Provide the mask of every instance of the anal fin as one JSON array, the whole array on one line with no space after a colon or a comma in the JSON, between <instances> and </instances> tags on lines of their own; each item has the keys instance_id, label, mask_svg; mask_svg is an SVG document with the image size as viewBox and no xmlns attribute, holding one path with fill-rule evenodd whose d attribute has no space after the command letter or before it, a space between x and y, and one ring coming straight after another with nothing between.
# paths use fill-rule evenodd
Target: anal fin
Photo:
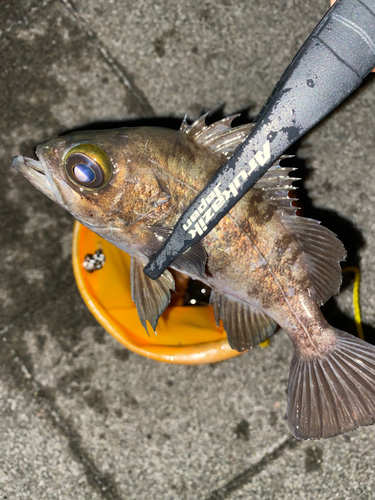
<instances>
[{"instance_id":1,"label":"anal fin","mask_svg":"<svg viewBox=\"0 0 375 500\"><path fill-rule=\"evenodd\" d=\"M263 312L236 298L213 291L211 295L211 303L213 303L216 324L219 325L222 318L224 328L227 334L228 342L232 349L242 351L254 347L265 340L268 337L273 334L277 326L276 322Z\"/></svg>"},{"instance_id":2,"label":"anal fin","mask_svg":"<svg viewBox=\"0 0 375 500\"><path fill-rule=\"evenodd\" d=\"M175 290L174 278L167 269L157 280L153 280L144 274L143 269L145 265L141 258L131 257L131 293L132 299L136 306L141 323L148 334L146 320L148 320L155 332L157 324L159 318L170 302L171 296L170 290Z\"/></svg>"}]
</instances>

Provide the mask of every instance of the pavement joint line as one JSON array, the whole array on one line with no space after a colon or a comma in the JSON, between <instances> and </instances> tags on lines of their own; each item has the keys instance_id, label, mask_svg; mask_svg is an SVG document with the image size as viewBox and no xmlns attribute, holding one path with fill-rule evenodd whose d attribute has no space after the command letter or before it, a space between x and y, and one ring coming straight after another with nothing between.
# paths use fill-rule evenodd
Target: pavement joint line
<instances>
[{"instance_id":1,"label":"pavement joint line","mask_svg":"<svg viewBox=\"0 0 375 500\"><path fill-rule=\"evenodd\" d=\"M282 455L285 450L291 450L299 446L303 441L298 440L292 436L290 436L285 439L271 452L267 454L257 462L249 467L229 481L223 486L215 490L208 496L206 500L224 500L229 498L231 494L251 482L251 480L259 474L271 463L278 459Z\"/></svg>"},{"instance_id":2,"label":"pavement joint line","mask_svg":"<svg viewBox=\"0 0 375 500\"><path fill-rule=\"evenodd\" d=\"M139 110L144 114L148 116L155 116L155 112L141 90L131 82L131 78L127 73L126 69L121 66L111 55L107 49L91 29L85 20L76 9L70 0L60 0L65 7L69 10L86 34L95 41L101 56L116 74L125 87L137 101L139 105Z\"/></svg>"},{"instance_id":3,"label":"pavement joint line","mask_svg":"<svg viewBox=\"0 0 375 500\"><path fill-rule=\"evenodd\" d=\"M6 337L3 335L2 340L6 347L14 366L20 370L25 381L25 387L29 386L32 390L32 395L38 406L41 406L49 416L54 426L56 426L68 442L69 447L75 458L83 467L88 483L96 489L104 500L123 500L114 481L109 476L109 474L103 474L81 445L81 438L76 430L68 423L66 418L59 411L54 402L54 397L42 387L40 383L34 378L17 352L12 346ZM0 331L3 334L11 329L14 325L9 325ZM16 372L10 370L14 378Z\"/></svg>"}]
</instances>

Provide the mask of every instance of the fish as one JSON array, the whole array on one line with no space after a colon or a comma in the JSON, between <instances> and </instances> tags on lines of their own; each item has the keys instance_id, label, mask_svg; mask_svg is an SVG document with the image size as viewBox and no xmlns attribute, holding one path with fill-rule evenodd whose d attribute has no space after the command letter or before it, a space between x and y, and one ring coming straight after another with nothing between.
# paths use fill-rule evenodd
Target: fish
<instances>
[{"instance_id":1,"label":"fish","mask_svg":"<svg viewBox=\"0 0 375 500\"><path fill-rule=\"evenodd\" d=\"M214 228L198 243L175 260L171 268L206 284L212 289L211 296L216 323L223 322L230 347L240 352L256 346L271 336L279 325L288 335L294 346L288 381L288 421L292 434L299 439L316 439L327 438L375 423L375 346L329 325L319 307L340 290L341 278L340 262L347 257L342 243L333 233L315 220L300 216L289 194L295 189L292 167L284 165L281 157ZM154 127L124 127L111 130L74 132L45 142L36 148L37 160L21 156L14 157L12 165L39 190L71 214L81 223L131 256L131 292L141 323L148 332L148 324L155 330L160 316L169 303L175 286L173 275L168 269L156 280L152 280L142 272L150 257L161 248L181 215L218 169L250 133L253 124L232 126L234 115L208 125L204 114L190 125L184 118L179 130ZM202 209L207 219L218 210L228 194L218 186Z\"/></svg>"}]
</instances>

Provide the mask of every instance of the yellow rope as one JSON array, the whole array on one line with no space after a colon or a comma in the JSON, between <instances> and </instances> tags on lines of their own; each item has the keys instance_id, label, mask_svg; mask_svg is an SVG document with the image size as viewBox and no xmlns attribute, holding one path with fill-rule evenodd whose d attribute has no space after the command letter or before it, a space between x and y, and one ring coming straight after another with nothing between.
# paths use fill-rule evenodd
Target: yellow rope
<instances>
[{"instance_id":1,"label":"yellow rope","mask_svg":"<svg viewBox=\"0 0 375 500\"><path fill-rule=\"evenodd\" d=\"M259 344L259 345L261 348L265 348L270 344L270 340L268 337L267 339Z\"/></svg>"},{"instance_id":2,"label":"yellow rope","mask_svg":"<svg viewBox=\"0 0 375 500\"><path fill-rule=\"evenodd\" d=\"M343 273L350 272L354 273L353 296L353 304L355 324L356 324L358 335L362 340L365 340L363 332L361 317L359 297L359 287L361 278L359 268L355 267L347 267L342 270Z\"/></svg>"}]
</instances>

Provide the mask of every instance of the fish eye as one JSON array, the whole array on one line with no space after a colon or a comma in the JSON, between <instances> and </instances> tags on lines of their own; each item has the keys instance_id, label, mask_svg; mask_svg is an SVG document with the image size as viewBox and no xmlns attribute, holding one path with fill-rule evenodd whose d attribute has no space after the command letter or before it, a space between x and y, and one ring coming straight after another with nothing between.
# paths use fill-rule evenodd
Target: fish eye
<instances>
[{"instance_id":1,"label":"fish eye","mask_svg":"<svg viewBox=\"0 0 375 500\"><path fill-rule=\"evenodd\" d=\"M95 145L88 143L83 143L70 149L65 156L65 166L68 176L73 183L90 191L99 189L105 186L109 181L112 176L112 165L108 156L102 149Z\"/></svg>"}]
</instances>

